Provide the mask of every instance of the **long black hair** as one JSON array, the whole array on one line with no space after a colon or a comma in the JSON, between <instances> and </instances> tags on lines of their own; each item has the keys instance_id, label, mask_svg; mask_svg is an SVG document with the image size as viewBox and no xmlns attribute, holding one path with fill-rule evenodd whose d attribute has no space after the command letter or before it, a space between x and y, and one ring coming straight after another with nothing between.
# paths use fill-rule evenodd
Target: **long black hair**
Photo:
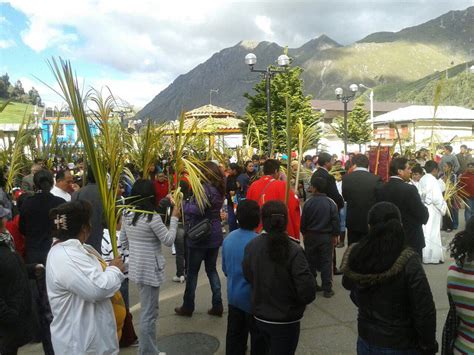
<instances>
[{"instance_id":1,"label":"long black hair","mask_svg":"<svg viewBox=\"0 0 474 355\"><path fill-rule=\"evenodd\" d=\"M474 257L474 215L467 221L466 225L465 230L457 233L453 239L449 244L450 254L461 267L464 265L465 260L467 256Z\"/></svg>"},{"instance_id":2,"label":"long black hair","mask_svg":"<svg viewBox=\"0 0 474 355\"><path fill-rule=\"evenodd\" d=\"M55 237L62 241L73 239L78 239L79 234L83 228L90 228L90 220L92 207L88 201L80 200L75 201L62 204L50 210L49 216L52 227L54 237Z\"/></svg>"},{"instance_id":3,"label":"long black hair","mask_svg":"<svg viewBox=\"0 0 474 355\"><path fill-rule=\"evenodd\" d=\"M54 180L53 175L50 171L45 169L40 170L34 174L33 179L34 184L36 188L37 189L42 191L43 192L50 192L50 191L54 185Z\"/></svg>"},{"instance_id":4,"label":"long black hair","mask_svg":"<svg viewBox=\"0 0 474 355\"><path fill-rule=\"evenodd\" d=\"M283 202L274 200L265 203L263 206L261 211L263 228L268 235L270 241L269 250L269 256L272 261L276 263L283 264L287 261L289 254L290 240L287 233L288 213L287 208Z\"/></svg>"},{"instance_id":5,"label":"long black hair","mask_svg":"<svg viewBox=\"0 0 474 355\"><path fill-rule=\"evenodd\" d=\"M138 179L132 187L131 194L132 198L130 203L135 209L150 212L157 212L156 199L156 194L154 186L151 180L143 179ZM141 212L135 212L133 217L132 224L135 226L138 219L143 213ZM149 213L147 221L150 222L153 217L153 213Z\"/></svg>"},{"instance_id":6,"label":"long black hair","mask_svg":"<svg viewBox=\"0 0 474 355\"><path fill-rule=\"evenodd\" d=\"M375 274L387 271L394 263L406 247L406 239L401 220L400 210L393 204L389 202L379 202L370 209L368 216L369 231L367 236L360 241L354 248L349 257L349 266L354 271L363 274Z\"/></svg>"}]
</instances>

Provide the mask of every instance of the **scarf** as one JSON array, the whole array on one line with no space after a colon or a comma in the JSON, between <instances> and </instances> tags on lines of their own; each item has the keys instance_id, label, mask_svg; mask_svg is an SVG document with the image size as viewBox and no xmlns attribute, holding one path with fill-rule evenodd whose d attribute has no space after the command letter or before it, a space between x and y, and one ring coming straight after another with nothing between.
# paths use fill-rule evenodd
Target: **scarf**
<instances>
[{"instance_id":1,"label":"scarf","mask_svg":"<svg viewBox=\"0 0 474 355\"><path fill-rule=\"evenodd\" d=\"M8 230L4 230L6 231L0 232L0 244L4 244L13 252L15 252L16 251L13 238L9 231Z\"/></svg>"}]
</instances>

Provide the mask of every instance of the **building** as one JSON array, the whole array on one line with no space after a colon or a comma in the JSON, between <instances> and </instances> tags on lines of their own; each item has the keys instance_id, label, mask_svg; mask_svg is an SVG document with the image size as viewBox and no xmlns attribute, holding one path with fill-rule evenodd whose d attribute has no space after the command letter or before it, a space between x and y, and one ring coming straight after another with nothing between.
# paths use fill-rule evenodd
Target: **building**
<instances>
[{"instance_id":1,"label":"building","mask_svg":"<svg viewBox=\"0 0 474 355\"><path fill-rule=\"evenodd\" d=\"M332 153L338 153L342 152L344 148L343 141L337 136L332 128L333 121L335 117L342 116L344 115L344 104L338 100L311 100L311 104L314 110L321 113L322 123L322 137L320 141L320 148L328 151ZM379 102L375 101L373 115L375 117L400 108L409 106L409 103L387 102ZM356 144L352 144L348 143L348 152L354 152L359 150L359 146ZM352 110L355 103L353 100L348 103L348 115ZM370 106L367 101L365 104L365 109L370 113ZM310 153L314 153L315 149L309 152Z\"/></svg>"},{"instance_id":2,"label":"building","mask_svg":"<svg viewBox=\"0 0 474 355\"><path fill-rule=\"evenodd\" d=\"M244 122L237 118L235 112L224 108L208 104L189 111L184 114L184 131L187 131L196 124L199 132L209 136L209 144L212 145L219 144L219 146L224 146L228 148L235 148L243 145L243 137L240 126ZM166 127L170 130L176 130L179 126L179 121L171 121Z\"/></svg>"},{"instance_id":3,"label":"building","mask_svg":"<svg viewBox=\"0 0 474 355\"><path fill-rule=\"evenodd\" d=\"M435 142L443 143L452 142L456 149L464 142L473 141L474 131L474 110L456 106L438 106L436 113L434 106L411 105L378 116L374 118L374 135L375 141L385 144L392 144L397 138L397 129L401 139L413 142L417 149L428 146L431 142L432 135Z\"/></svg>"}]
</instances>

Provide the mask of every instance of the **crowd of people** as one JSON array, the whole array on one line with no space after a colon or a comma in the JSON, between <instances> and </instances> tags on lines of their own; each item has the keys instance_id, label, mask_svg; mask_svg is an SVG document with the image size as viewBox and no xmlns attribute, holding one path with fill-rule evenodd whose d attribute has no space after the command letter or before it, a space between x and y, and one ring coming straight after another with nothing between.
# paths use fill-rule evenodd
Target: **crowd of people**
<instances>
[{"instance_id":1,"label":"crowd of people","mask_svg":"<svg viewBox=\"0 0 474 355\"><path fill-rule=\"evenodd\" d=\"M65 164L51 172L40 160L32 165L31 172L18 181L18 187L7 194L3 172L0 176L0 354L16 354L20 346L32 341L42 341L44 354L117 354L120 346L138 346L138 354L158 354L157 333L160 288L164 281L164 247L171 247L176 255L176 273L172 280L184 284L182 303L175 308L175 315L191 318L195 309L195 295L200 267L203 263L212 294L209 316L223 317L226 302L228 306L226 354L294 354L297 348L301 322L306 306L314 301L318 292L327 299L334 296L334 276L343 274L342 281L358 311L357 354L433 354L437 352L435 303L422 265L444 263L444 251L440 230L450 232L459 228L458 211L464 207L466 228L455 235L448 247L455 262L448 271L448 292L452 307L443 338L443 348L454 353L474 353L474 326L471 313L474 306L473 270L474 250L474 162L465 145L456 156L447 144L440 159L430 160L422 149L413 159L392 157L387 182L369 171L369 157L364 154L351 154L346 161L324 152L291 162L289 171L283 170L281 160L257 156L242 164L210 161L201 163L203 189L207 202L204 208L200 207L187 175L173 176L169 163L160 162L150 168L150 179L137 178L133 183L125 173L117 201L127 197L127 207L121 215L115 235L111 235L104 221L102 204L92 168L84 172L83 164ZM134 330L129 299L129 279L137 286L141 305L138 337ZM217 259L222 252L222 270L227 279L227 302L223 300ZM179 185L184 195L182 208L176 205L169 192ZM336 260L335 248L343 248L348 247L341 261ZM111 245L114 238L120 254L113 256Z\"/></svg>"}]
</instances>

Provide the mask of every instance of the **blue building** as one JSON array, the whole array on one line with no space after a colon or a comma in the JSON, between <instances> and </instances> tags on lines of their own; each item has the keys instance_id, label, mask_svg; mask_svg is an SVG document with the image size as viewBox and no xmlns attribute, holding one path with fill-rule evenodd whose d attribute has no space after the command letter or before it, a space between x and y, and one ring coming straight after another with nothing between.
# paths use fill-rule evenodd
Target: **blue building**
<instances>
[{"instance_id":1,"label":"blue building","mask_svg":"<svg viewBox=\"0 0 474 355\"><path fill-rule=\"evenodd\" d=\"M68 143L73 144L77 141L78 137L78 132L76 124L74 119L69 112L65 111L61 111L60 114L57 141L59 144L64 143ZM47 108L43 116L41 123L42 136L43 144L45 145L49 144L52 136L54 126L56 122L58 116L58 112L51 108ZM92 135L94 136L98 134L98 127L90 121L89 125Z\"/></svg>"}]
</instances>

